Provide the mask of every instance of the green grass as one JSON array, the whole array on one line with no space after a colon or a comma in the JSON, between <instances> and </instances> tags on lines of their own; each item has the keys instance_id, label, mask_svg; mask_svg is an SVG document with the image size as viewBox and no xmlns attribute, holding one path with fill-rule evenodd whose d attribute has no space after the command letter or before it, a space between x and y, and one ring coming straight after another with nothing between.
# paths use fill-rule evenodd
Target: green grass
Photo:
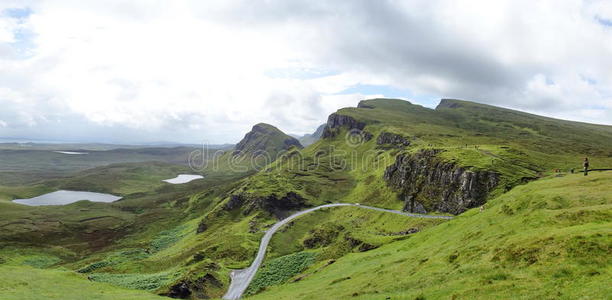
<instances>
[{"instance_id":1,"label":"green grass","mask_svg":"<svg viewBox=\"0 0 612 300\"><path fill-rule=\"evenodd\" d=\"M165 285L171 283L178 274L174 274L171 272L160 272L162 273L146 274L122 274L100 273L94 273L89 275L88 278L93 281L98 282L108 283L113 285L130 289L145 290L154 291Z\"/></svg>"},{"instance_id":2,"label":"green grass","mask_svg":"<svg viewBox=\"0 0 612 300\"><path fill-rule=\"evenodd\" d=\"M576 175L547 178L518 187L507 193L492 200L483 214L474 208L455 219L419 232L407 240L398 241L364 253L351 253L328 265L322 263L312 266L301 281L269 288L251 299L366 299L391 297L391 299L414 299L419 296L428 299L483 299L502 298L527 299L606 299L612 291L609 284L612 261L612 233L610 220L612 216L612 173L594 173L588 176Z\"/></svg>"},{"instance_id":3,"label":"green grass","mask_svg":"<svg viewBox=\"0 0 612 300\"><path fill-rule=\"evenodd\" d=\"M137 291L116 287L106 284L88 281L85 277L69 271L63 270L44 270L28 267L4 266L0 265L0 281L3 283L0 286L0 299L9 300L33 300L46 299L69 300L94 299L99 300L114 300L118 299L133 300L145 300L162 299L164 298L145 292Z\"/></svg>"},{"instance_id":4,"label":"green grass","mask_svg":"<svg viewBox=\"0 0 612 300\"><path fill-rule=\"evenodd\" d=\"M404 233L410 229L421 230L445 222L440 219L431 219L411 218L394 214L368 210L354 207L339 207L319 210L299 218L275 234L270 243L270 249L268 257L272 258L296 252L307 250L318 250L318 260L335 259L348 253L363 251L395 241L411 237Z\"/></svg>"},{"instance_id":5,"label":"green grass","mask_svg":"<svg viewBox=\"0 0 612 300\"><path fill-rule=\"evenodd\" d=\"M269 286L282 284L286 282L294 276L300 273L310 265L315 262L315 254L311 252L299 252L271 260L262 266L245 293L247 295L255 294Z\"/></svg>"}]
</instances>

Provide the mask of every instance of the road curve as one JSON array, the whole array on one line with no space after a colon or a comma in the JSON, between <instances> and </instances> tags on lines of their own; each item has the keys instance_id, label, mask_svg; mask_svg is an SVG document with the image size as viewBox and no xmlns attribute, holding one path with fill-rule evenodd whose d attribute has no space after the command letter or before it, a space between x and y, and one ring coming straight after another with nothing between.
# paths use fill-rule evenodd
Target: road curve
<instances>
[{"instance_id":1,"label":"road curve","mask_svg":"<svg viewBox=\"0 0 612 300\"><path fill-rule=\"evenodd\" d=\"M267 247L274 233L284 225L298 217L311 212L324 208L344 206L350 206L402 215L410 217L425 218L448 219L453 218L449 216L438 216L415 214L408 213L400 211L381 208L362 205L349 203L336 203L318 206L295 213L273 225L265 234L261 240L258 252L253 262L248 268L232 271L230 275L231 279L230 287L227 292L223 297L223 299L232 300L240 299L242 295L249 285L263 261Z\"/></svg>"}]
</instances>

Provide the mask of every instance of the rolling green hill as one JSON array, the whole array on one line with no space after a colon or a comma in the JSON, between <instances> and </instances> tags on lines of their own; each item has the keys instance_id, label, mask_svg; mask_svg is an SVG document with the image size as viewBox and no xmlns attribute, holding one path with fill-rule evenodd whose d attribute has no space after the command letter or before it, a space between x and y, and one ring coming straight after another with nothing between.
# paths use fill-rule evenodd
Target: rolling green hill
<instances>
[{"instance_id":1,"label":"rolling green hill","mask_svg":"<svg viewBox=\"0 0 612 300\"><path fill-rule=\"evenodd\" d=\"M612 269L612 231L610 225L612 212L612 172L583 175L572 175L545 178L519 187L490 201L484 212L472 209L453 220L421 231L401 240L364 253L353 253L333 261L324 260L311 266L286 284L268 288L263 292L249 299L606 299L612 292L609 282Z\"/></svg>"}]
</instances>

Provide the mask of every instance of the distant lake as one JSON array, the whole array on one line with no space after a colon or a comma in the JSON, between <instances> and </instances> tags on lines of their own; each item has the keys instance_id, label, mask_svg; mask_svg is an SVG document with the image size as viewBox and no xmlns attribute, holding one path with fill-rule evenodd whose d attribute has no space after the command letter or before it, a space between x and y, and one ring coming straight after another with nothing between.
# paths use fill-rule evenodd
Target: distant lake
<instances>
[{"instance_id":1,"label":"distant lake","mask_svg":"<svg viewBox=\"0 0 612 300\"><path fill-rule=\"evenodd\" d=\"M181 174L176 177L171 179L162 180L165 182L173 184L180 184L187 183L194 180L203 178L203 176L199 175Z\"/></svg>"},{"instance_id":2,"label":"distant lake","mask_svg":"<svg viewBox=\"0 0 612 300\"><path fill-rule=\"evenodd\" d=\"M64 151L52 151L54 152L63 154L72 155L84 155L89 153L84 152L80 152Z\"/></svg>"},{"instance_id":3,"label":"distant lake","mask_svg":"<svg viewBox=\"0 0 612 300\"><path fill-rule=\"evenodd\" d=\"M19 199L13 200L13 202L26 205L32 206L55 205L64 205L83 200L88 200L94 202L104 202L108 203L116 201L123 197L116 196L109 194L90 192L61 190L54 192L27 199Z\"/></svg>"}]
</instances>

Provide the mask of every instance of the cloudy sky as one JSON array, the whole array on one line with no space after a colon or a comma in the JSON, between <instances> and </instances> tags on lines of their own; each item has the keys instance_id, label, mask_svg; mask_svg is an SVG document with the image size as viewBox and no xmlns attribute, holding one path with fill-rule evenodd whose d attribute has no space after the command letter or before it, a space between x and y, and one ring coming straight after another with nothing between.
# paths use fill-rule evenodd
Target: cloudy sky
<instances>
[{"instance_id":1,"label":"cloudy sky","mask_svg":"<svg viewBox=\"0 0 612 300\"><path fill-rule=\"evenodd\" d=\"M0 137L72 141L134 143L157 141L235 143L257 122L272 123L287 132L300 134L311 132L338 108L355 105L360 99L378 96L403 98L433 108L442 97L467 99L561 118L612 125L612 1L517 1L406 1L358 0L336 1L292 0L155 1L151 0L118 1L52 0L47 1L1 0L0 5Z\"/></svg>"}]
</instances>

